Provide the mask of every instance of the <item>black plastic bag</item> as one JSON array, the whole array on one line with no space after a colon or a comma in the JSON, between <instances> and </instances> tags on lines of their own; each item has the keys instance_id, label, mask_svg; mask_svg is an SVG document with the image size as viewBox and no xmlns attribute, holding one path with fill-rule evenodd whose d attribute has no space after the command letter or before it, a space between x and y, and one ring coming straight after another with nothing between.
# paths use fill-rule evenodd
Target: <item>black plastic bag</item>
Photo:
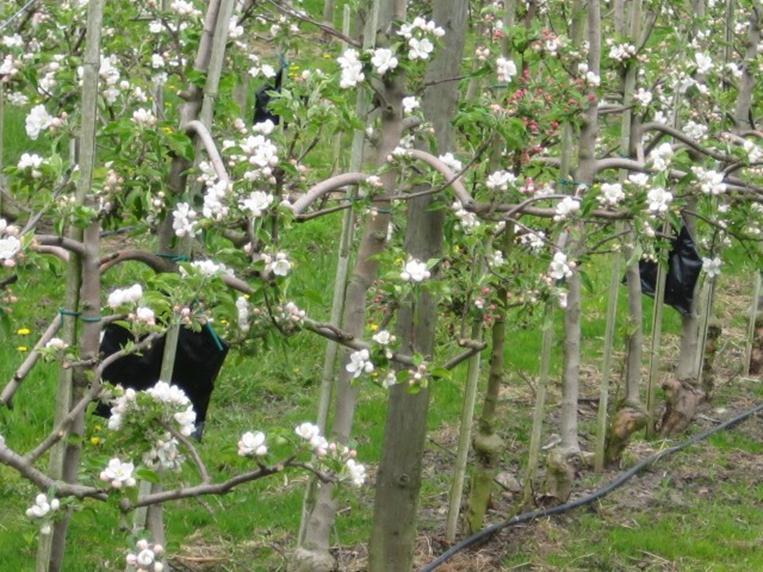
<instances>
[{"instance_id":1,"label":"black plastic bag","mask_svg":"<svg viewBox=\"0 0 763 572\"><path fill-rule=\"evenodd\" d=\"M200 332L195 332L188 328L181 327L179 336L176 356L171 383L181 388L192 402L196 416L196 431L194 435L200 438L206 417L207 411L215 380L227 355L229 347L206 325ZM162 336L140 354L133 354L122 357L106 368L103 373L103 380L112 384L134 389L138 391L150 388L159 380L166 337ZM100 346L101 356L107 356L119 351L128 341L135 341L130 331L116 324L109 324L104 327L104 332ZM103 417L110 417L110 405L101 402L94 413Z\"/></svg>"},{"instance_id":2,"label":"black plastic bag","mask_svg":"<svg viewBox=\"0 0 763 572\"><path fill-rule=\"evenodd\" d=\"M683 226L680 232L673 240L667 268L664 301L668 305L674 308L683 315L687 315L691 313L695 287L702 268L702 261L697 252L692 238L687 228ZM656 290L658 265L655 261L640 260L639 265L642 292L654 298Z\"/></svg>"}]
</instances>

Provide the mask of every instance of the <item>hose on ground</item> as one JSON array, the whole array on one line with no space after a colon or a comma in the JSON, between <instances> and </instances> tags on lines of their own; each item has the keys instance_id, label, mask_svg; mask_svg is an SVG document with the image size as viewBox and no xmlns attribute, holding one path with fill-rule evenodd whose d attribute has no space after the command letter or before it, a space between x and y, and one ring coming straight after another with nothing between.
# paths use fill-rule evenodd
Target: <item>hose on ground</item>
<instances>
[{"instance_id":1,"label":"hose on ground","mask_svg":"<svg viewBox=\"0 0 763 572\"><path fill-rule=\"evenodd\" d=\"M437 558L421 568L418 572L432 572L463 550L486 541L492 536L503 529L525 523L536 519L563 513L576 508L590 504L608 495L625 484L629 480L646 468L660 460L708 438L714 434L734 426L754 415L763 411L763 402L757 406L738 415L716 426L699 433L673 447L662 450L642 460L627 470L621 473L614 479L589 495L561 505L520 514L500 523L489 526L468 537L456 544Z\"/></svg>"}]
</instances>

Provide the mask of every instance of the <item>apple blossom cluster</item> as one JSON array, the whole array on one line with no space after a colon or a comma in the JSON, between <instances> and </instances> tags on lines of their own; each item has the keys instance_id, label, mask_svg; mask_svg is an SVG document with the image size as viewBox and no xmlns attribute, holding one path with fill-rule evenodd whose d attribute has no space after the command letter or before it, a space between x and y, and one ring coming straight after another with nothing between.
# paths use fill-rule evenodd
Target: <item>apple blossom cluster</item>
<instances>
[{"instance_id":1,"label":"apple blossom cluster","mask_svg":"<svg viewBox=\"0 0 763 572\"><path fill-rule=\"evenodd\" d=\"M276 319L287 327L301 326L304 322L306 315L306 311L299 308L294 302L290 301L285 304L277 306L275 310Z\"/></svg>"},{"instance_id":2,"label":"apple blossom cluster","mask_svg":"<svg viewBox=\"0 0 763 572\"><path fill-rule=\"evenodd\" d=\"M195 428L196 414L190 401L182 389L176 386L160 380L151 388L138 392L131 388L124 389L120 386L116 386L117 395L113 401L108 422L109 430L120 431L128 418L141 414L142 409L140 396L149 396L152 402L162 405L161 415L164 422L169 423L176 422L180 435L190 436Z\"/></svg>"},{"instance_id":3,"label":"apple blossom cluster","mask_svg":"<svg viewBox=\"0 0 763 572\"><path fill-rule=\"evenodd\" d=\"M343 464L343 473L354 486L359 487L365 483L367 476L366 467L354 460L357 454L356 451L345 446L340 446L336 443L327 441L321 434L318 426L309 422L305 422L295 427L295 432L297 436L305 440L309 445L313 453L316 457L323 458L329 455Z\"/></svg>"},{"instance_id":4,"label":"apple blossom cluster","mask_svg":"<svg viewBox=\"0 0 763 572\"><path fill-rule=\"evenodd\" d=\"M569 278L573 273L574 264L568 262L567 257L562 251L556 251L549 266L548 276L553 280L557 281Z\"/></svg>"},{"instance_id":5,"label":"apple blossom cluster","mask_svg":"<svg viewBox=\"0 0 763 572\"><path fill-rule=\"evenodd\" d=\"M351 353L349 361L345 366L346 371L352 374L353 379L356 379L364 373L370 373L374 371L375 367L370 358L370 353L368 349L361 349Z\"/></svg>"},{"instance_id":6,"label":"apple blossom cluster","mask_svg":"<svg viewBox=\"0 0 763 572\"><path fill-rule=\"evenodd\" d=\"M186 458L180 453L178 440L169 433L166 432L154 442L151 448L142 457L143 463L148 467L154 469L173 471L179 471Z\"/></svg>"},{"instance_id":7,"label":"apple blossom cluster","mask_svg":"<svg viewBox=\"0 0 763 572\"><path fill-rule=\"evenodd\" d=\"M128 566L135 567L138 572L163 572L165 566L159 561L164 551L163 545L157 544L151 544L148 540L142 539L137 541L135 552L130 552L126 557L126 562Z\"/></svg>"},{"instance_id":8,"label":"apple blossom cluster","mask_svg":"<svg viewBox=\"0 0 763 572\"><path fill-rule=\"evenodd\" d=\"M647 194L648 211L654 216L658 216L667 212L674 198L672 193L661 187L650 188Z\"/></svg>"},{"instance_id":9,"label":"apple blossom cluster","mask_svg":"<svg viewBox=\"0 0 763 572\"><path fill-rule=\"evenodd\" d=\"M432 20L428 21L421 17L415 17L412 23L401 25L398 34L406 40L409 49L408 54L408 59L412 61L419 60L428 60L434 49L433 39L443 37L445 33L444 29L440 27Z\"/></svg>"},{"instance_id":10,"label":"apple blossom cluster","mask_svg":"<svg viewBox=\"0 0 763 572\"><path fill-rule=\"evenodd\" d=\"M119 309L120 307L137 304L143 296L143 289L139 284L135 284L127 288L114 290L108 297L107 302L108 306L113 309Z\"/></svg>"},{"instance_id":11,"label":"apple blossom cluster","mask_svg":"<svg viewBox=\"0 0 763 572\"><path fill-rule=\"evenodd\" d=\"M603 183L601 186L601 193L598 199L603 206L612 207L616 206L626 198L621 183Z\"/></svg>"},{"instance_id":12,"label":"apple blossom cluster","mask_svg":"<svg viewBox=\"0 0 763 572\"><path fill-rule=\"evenodd\" d=\"M288 275L291 270L292 265L288 258L287 254L283 252L278 252L274 254L262 253L261 258L265 264L265 272L268 274L272 274L276 276L284 277Z\"/></svg>"},{"instance_id":13,"label":"apple blossom cluster","mask_svg":"<svg viewBox=\"0 0 763 572\"><path fill-rule=\"evenodd\" d=\"M20 230L17 226L8 224L4 218L0 218L0 264L6 267L14 267L16 262L15 258L21 251L21 242L19 238Z\"/></svg>"},{"instance_id":14,"label":"apple blossom cluster","mask_svg":"<svg viewBox=\"0 0 763 572\"><path fill-rule=\"evenodd\" d=\"M673 150L670 143L665 142L657 146L648 156L648 162L658 171L664 171L669 167L673 156Z\"/></svg>"},{"instance_id":15,"label":"apple blossom cluster","mask_svg":"<svg viewBox=\"0 0 763 572\"><path fill-rule=\"evenodd\" d=\"M499 57L496 62L496 72L498 81L502 83L510 83L515 75L517 74L517 67L513 60L501 57Z\"/></svg>"},{"instance_id":16,"label":"apple blossom cluster","mask_svg":"<svg viewBox=\"0 0 763 572\"><path fill-rule=\"evenodd\" d=\"M105 469L100 474L100 479L108 483L113 489L121 489L125 487L134 487L137 481L133 475L135 468L133 462L123 462L117 457L110 459Z\"/></svg>"},{"instance_id":17,"label":"apple blossom cluster","mask_svg":"<svg viewBox=\"0 0 763 572\"><path fill-rule=\"evenodd\" d=\"M509 171L503 170L498 170L489 175L486 180L486 185L488 189L493 190L507 191L509 186L515 184L517 180L517 177Z\"/></svg>"},{"instance_id":18,"label":"apple blossom cluster","mask_svg":"<svg viewBox=\"0 0 763 572\"><path fill-rule=\"evenodd\" d=\"M690 169L699 182L700 189L705 195L717 196L726 192L727 186L724 182L724 173L712 170L707 170L699 166L695 166Z\"/></svg>"},{"instance_id":19,"label":"apple blossom cluster","mask_svg":"<svg viewBox=\"0 0 763 572\"><path fill-rule=\"evenodd\" d=\"M363 65L359 58L359 54L357 50L349 48L337 59L341 69L340 86L343 90L356 86L366 78L363 72Z\"/></svg>"},{"instance_id":20,"label":"apple blossom cluster","mask_svg":"<svg viewBox=\"0 0 763 572\"><path fill-rule=\"evenodd\" d=\"M378 48L371 51L371 63L374 67L374 71L380 76L384 76L386 72L396 69L399 63L394 51L388 48Z\"/></svg>"},{"instance_id":21,"label":"apple blossom cluster","mask_svg":"<svg viewBox=\"0 0 763 572\"><path fill-rule=\"evenodd\" d=\"M406 282L413 282L420 283L431 277L431 273L427 267L425 262L410 257L406 262L400 275L401 279Z\"/></svg>"},{"instance_id":22,"label":"apple blossom cluster","mask_svg":"<svg viewBox=\"0 0 763 572\"><path fill-rule=\"evenodd\" d=\"M455 216L459 219L459 223L463 229L467 232L474 228L478 227L480 223L478 216L473 212L464 209L462 203L456 199L451 207L454 212Z\"/></svg>"},{"instance_id":23,"label":"apple blossom cluster","mask_svg":"<svg viewBox=\"0 0 763 572\"><path fill-rule=\"evenodd\" d=\"M40 169L44 162L44 159L40 156L36 154L22 153L22 154L17 164L17 168L22 171L28 171L32 178L38 178L42 176Z\"/></svg>"},{"instance_id":24,"label":"apple blossom cluster","mask_svg":"<svg viewBox=\"0 0 763 572\"><path fill-rule=\"evenodd\" d=\"M59 118L50 115L43 104L38 104L31 109L25 119L25 129L28 137L35 141L43 131L52 128L58 128L63 124L63 120Z\"/></svg>"},{"instance_id":25,"label":"apple blossom cluster","mask_svg":"<svg viewBox=\"0 0 763 572\"><path fill-rule=\"evenodd\" d=\"M40 493L35 498L35 502L26 511L26 516L32 520L37 520L41 522L41 527L40 532L44 535L50 534L52 530L50 522L53 513L60 509L60 501L55 498L49 498L46 494Z\"/></svg>"},{"instance_id":26,"label":"apple blossom cluster","mask_svg":"<svg viewBox=\"0 0 763 572\"><path fill-rule=\"evenodd\" d=\"M243 434L238 442L238 454L241 456L263 456L267 454L268 450L266 444L266 438L264 433L260 431L255 432L246 432Z\"/></svg>"},{"instance_id":27,"label":"apple blossom cluster","mask_svg":"<svg viewBox=\"0 0 763 572\"><path fill-rule=\"evenodd\" d=\"M224 264L215 262L212 260L207 259L205 260L192 261L188 266L202 276L210 278L221 275L233 275L233 270L229 268ZM179 273L183 276L187 275L182 266Z\"/></svg>"},{"instance_id":28,"label":"apple blossom cluster","mask_svg":"<svg viewBox=\"0 0 763 572\"><path fill-rule=\"evenodd\" d=\"M702 270L707 274L709 278L714 278L720 275L721 273L722 260L717 256L712 258L704 257L702 259Z\"/></svg>"},{"instance_id":29,"label":"apple blossom cluster","mask_svg":"<svg viewBox=\"0 0 763 572\"><path fill-rule=\"evenodd\" d=\"M179 237L192 236L196 233L198 224L196 220L197 214L190 206L188 203L180 202L176 206L172 214L173 218L173 228L175 235Z\"/></svg>"},{"instance_id":30,"label":"apple blossom cluster","mask_svg":"<svg viewBox=\"0 0 763 572\"><path fill-rule=\"evenodd\" d=\"M608 54L609 58L621 63L636 56L637 51L635 46L627 42L619 44L616 43L610 38L607 43L610 49Z\"/></svg>"},{"instance_id":31,"label":"apple blossom cluster","mask_svg":"<svg viewBox=\"0 0 763 572\"><path fill-rule=\"evenodd\" d=\"M558 203L555 208L555 214L552 220L559 222L567 219L577 214L580 210L581 204L579 200L575 198L567 196Z\"/></svg>"},{"instance_id":32,"label":"apple blossom cluster","mask_svg":"<svg viewBox=\"0 0 763 572\"><path fill-rule=\"evenodd\" d=\"M278 148L269 138L276 126L270 119L252 126L250 134L246 134L244 138L237 143L229 142L223 146L227 149L237 149L241 152L232 154L229 160L231 166L244 165L246 169L242 177L246 180L253 182L263 179L272 180L273 168L279 164Z\"/></svg>"},{"instance_id":33,"label":"apple blossom cluster","mask_svg":"<svg viewBox=\"0 0 763 572\"><path fill-rule=\"evenodd\" d=\"M538 230L532 230L528 229L528 231L522 234L518 235L517 239L521 245L527 247L532 252L539 253L545 246L546 236L545 232Z\"/></svg>"}]
</instances>

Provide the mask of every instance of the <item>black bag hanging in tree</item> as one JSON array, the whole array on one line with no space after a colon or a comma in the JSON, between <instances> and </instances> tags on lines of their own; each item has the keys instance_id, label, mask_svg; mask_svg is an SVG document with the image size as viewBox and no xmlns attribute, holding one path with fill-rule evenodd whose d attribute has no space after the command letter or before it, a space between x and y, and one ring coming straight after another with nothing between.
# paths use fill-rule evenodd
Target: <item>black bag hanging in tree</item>
<instances>
[{"instance_id":1,"label":"black bag hanging in tree","mask_svg":"<svg viewBox=\"0 0 763 572\"><path fill-rule=\"evenodd\" d=\"M172 380L165 380L182 389L191 401L197 416L195 437L201 436L214 383L230 348L207 324L199 333L184 327L180 329ZM117 360L104 370L103 379L111 384L134 389L138 391L148 389L159 381L166 336L162 336L140 354L130 354ZM116 324L109 324L104 327L104 332L100 347L101 355L105 357L118 351L127 343L136 341L131 333L125 328ZM105 417L110 417L110 405L101 402L96 410L96 414Z\"/></svg>"},{"instance_id":2,"label":"black bag hanging in tree","mask_svg":"<svg viewBox=\"0 0 763 572\"><path fill-rule=\"evenodd\" d=\"M664 303L676 309L681 315L687 315L691 313L695 287L702 269L702 261L696 250L694 242L685 224L672 242L672 247L669 254L665 288ZM656 288L658 264L653 261L641 260L639 264L642 292L654 298Z\"/></svg>"}]
</instances>

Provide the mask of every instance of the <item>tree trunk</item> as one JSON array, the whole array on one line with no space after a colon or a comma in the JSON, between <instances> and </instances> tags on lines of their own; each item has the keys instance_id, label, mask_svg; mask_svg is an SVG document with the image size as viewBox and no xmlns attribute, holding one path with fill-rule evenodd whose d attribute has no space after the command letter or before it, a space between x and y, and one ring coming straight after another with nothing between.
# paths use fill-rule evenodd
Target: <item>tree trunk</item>
<instances>
[{"instance_id":1,"label":"tree trunk","mask_svg":"<svg viewBox=\"0 0 763 572\"><path fill-rule=\"evenodd\" d=\"M560 502L566 501L569 496L573 479L580 461L580 448L577 430L580 356L581 322L581 280L579 270L575 270L568 280L567 307L565 311L565 331L562 408L560 433L561 444L551 452L548 460L547 493ZM598 103L595 90L590 90L589 97L591 102L586 112L584 124L580 135L579 158L576 180L589 187L593 182L596 167L595 146L598 129ZM587 9L588 39L589 46L588 59L589 70L598 75L600 71L600 7L598 2L588 2ZM571 230L570 253L572 258L578 255L583 237L583 230L580 223L574 223Z\"/></svg>"},{"instance_id":2,"label":"tree trunk","mask_svg":"<svg viewBox=\"0 0 763 572\"><path fill-rule=\"evenodd\" d=\"M424 387L416 394L409 394L401 384L391 388L384 438L384 447L377 477L373 524L369 552L369 572L407 571L411 569L416 535L416 519L421 481L422 459L426 436L429 389ZM458 98L457 85L435 81L458 75L463 55L466 27L467 4L459 0L444 0L433 4L433 19L446 30L443 45L432 61L425 78L425 83L434 83L424 93L422 107L427 118L433 125L439 153L450 149L451 131L450 122L456 110ZM416 297L402 302L399 314L398 328L403 352L416 352L426 356L432 356L438 303L427 291ZM422 261L440 255L443 234L444 212L440 209L432 210L433 196L418 197L409 203L406 236L406 252Z\"/></svg>"},{"instance_id":3,"label":"tree trunk","mask_svg":"<svg viewBox=\"0 0 763 572\"><path fill-rule=\"evenodd\" d=\"M71 253L67 284L67 302L73 315L67 318L64 328L64 335L78 344L82 361L94 360L98 356L100 332L100 280L99 257L100 225L96 219L83 231L71 227L69 235L85 243L85 254L82 258ZM92 179L95 166L98 89L102 24L105 0L91 0L88 9L81 98L80 150L78 159L79 175L75 197L76 204L90 206ZM69 438L63 440L51 457L50 473L54 477L73 484L78 480L81 442L84 431L84 410L72 424ZM55 523L50 539L42 536L37 557L37 570L49 572L62 571L66 545L66 538L71 511L67 511L64 517ZM72 404L81 399L88 385L91 366L76 367L71 375L62 375L57 396L55 423L67 415ZM79 316L84 325L77 337L74 316Z\"/></svg>"},{"instance_id":4,"label":"tree trunk","mask_svg":"<svg viewBox=\"0 0 763 572\"><path fill-rule=\"evenodd\" d=\"M384 250L390 218L388 202L377 202L378 213L368 220L359 248L355 266L347 288L343 317L344 329L351 335L361 338L365 325L366 294L378 274L378 255ZM330 483L323 483L318 488L315 505L308 514L302 542L294 556L292 568L299 571L327 571L334 569L334 560L329 552L330 536L336 514L336 506L333 498L334 486ZM383 165L387 156L399 143L402 132L402 98L404 94L404 80L400 74L396 74L382 86L385 105L381 113L382 122L381 141L377 149L376 164ZM357 400L358 388L352 384L352 374L341 368L337 378L334 419L332 429L333 439L340 444L346 444L349 439ZM378 11L376 15L372 15L374 36L388 27L393 20L405 18L405 4L399 0L383 0L374 6ZM385 194L393 194L396 187L396 173L389 169L382 177Z\"/></svg>"},{"instance_id":5,"label":"tree trunk","mask_svg":"<svg viewBox=\"0 0 763 572\"><path fill-rule=\"evenodd\" d=\"M471 480L468 515L466 521L468 534L481 529L493 489L493 481L504 445L503 441L495 429L496 413L500 389L504 379L504 359L505 345L507 292L505 288L499 287L496 294L498 307L496 313L496 318L492 328L492 344L488 382L481 413L473 443L476 457L476 464ZM503 242L501 250L506 259L513 236L513 226L507 225L502 238Z\"/></svg>"}]
</instances>

